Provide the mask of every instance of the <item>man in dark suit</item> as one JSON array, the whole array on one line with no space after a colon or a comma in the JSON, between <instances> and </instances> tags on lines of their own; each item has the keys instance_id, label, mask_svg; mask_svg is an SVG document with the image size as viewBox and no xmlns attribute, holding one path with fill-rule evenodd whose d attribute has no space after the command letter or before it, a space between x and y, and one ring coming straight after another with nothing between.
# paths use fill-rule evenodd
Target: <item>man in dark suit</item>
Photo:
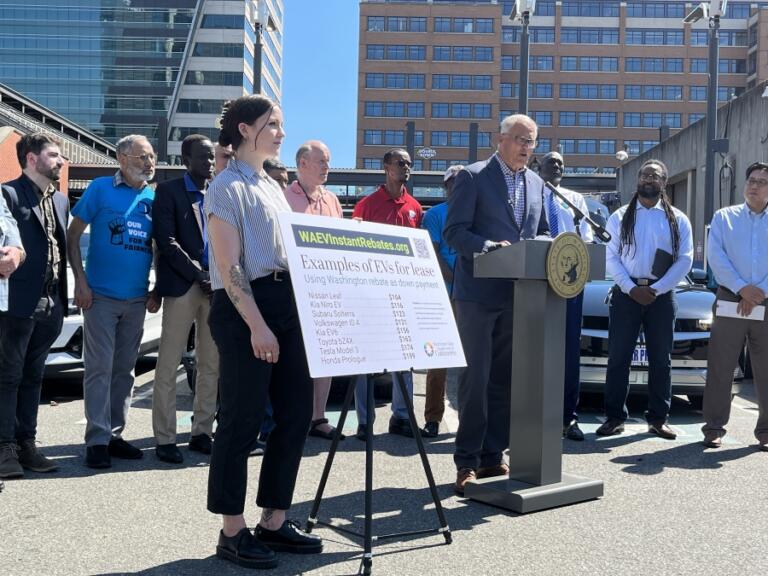
<instances>
[{"instance_id":1,"label":"man in dark suit","mask_svg":"<svg viewBox=\"0 0 768 576\"><path fill-rule=\"evenodd\" d=\"M502 120L497 152L488 160L470 165L459 173L448 206L445 234L448 243L458 252L453 289L458 329L462 339L467 365L460 378L458 392L459 423L454 459L458 470L455 491L463 495L465 484L474 479L508 474L509 468L502 458L509 441L510 393L509 383L511 371L513 320L513 282L509 280L477 278L473 276L473 260L475 255L549 232L543 205L544 182L526 166L536 145L537 127L534 121L525 115L511 115Z\"/></svg>"},{"instance_id":2,"label":"man in dark suit","mask_svg":"<svg viewBox=\"0 0 768 576\"><path fill-rule=\"evenodd\" d=\"M22 168L22 176L1 186L3 197L17 225L26 254L25 262L9 278L9 298L7 311L0 312L0 478L21 477L24 468L38 472L52 472L58 466L39 452L36 446L37 415L46 357L53 343L60 333L67 306L66 230L69 218L68 200L53 186L59 179L64 160L60 152L58 140L44 133L34 133L22 137L16 146L18 162Z\"/></svg>"},{"instance_id":3,"label":"man in dark suit","mask_svg":"<svg viewBox=\"0 0 768 576\"><path fill-rule=\"evenodd\" d=\"M156 293L164 300L163 326L153 392L153 428L157 444L156 455L160 460L171 463L182 463L183 457L176 445L176 373L187 342L187 336L193 323L195 328L197 372L193 410L193 421L189 449L210 455L212 443L211 438L216 404L218 376L218 351L211 337L207 321L211 289L208 271L208 251L203 207L208 180L213 177L214 163L214 146L208 138L195 134L186 137L182 143L182 158L187 170L185 176L158 184L153 208L154 238L158 248Z\"/></svg>"}]
</instances>

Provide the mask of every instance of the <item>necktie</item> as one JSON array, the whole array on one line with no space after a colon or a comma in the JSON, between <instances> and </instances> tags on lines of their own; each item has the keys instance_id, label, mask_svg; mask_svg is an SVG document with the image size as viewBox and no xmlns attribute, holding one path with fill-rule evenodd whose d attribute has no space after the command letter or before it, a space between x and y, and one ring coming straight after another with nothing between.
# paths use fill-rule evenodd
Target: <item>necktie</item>
<instances>
[{"instance_id":1,"label":"necktie","mask_svg":"<svg viewBox=\"0 0 768 576\"><path fill-rule=\"evenodd\" d=\"M559 234L559 228L558 224L559 216L559 209L555 200L555 194L550 191L549 198L549 220L550 236L554 238Z\"/></svg>"},{"instance_id":2,"label":"necktie","mask_svg":"<svg viewBox=\"0 0 768 576\"><path fill-rule=\"evenodd\" d=\"M204 195L200 192L198 204L201 223L201 232L204 245L203 252L201 259L201 266L207 271L209 266L208 257L208 242L206 220L204 209Z\"/></svg>"}]
</instances>

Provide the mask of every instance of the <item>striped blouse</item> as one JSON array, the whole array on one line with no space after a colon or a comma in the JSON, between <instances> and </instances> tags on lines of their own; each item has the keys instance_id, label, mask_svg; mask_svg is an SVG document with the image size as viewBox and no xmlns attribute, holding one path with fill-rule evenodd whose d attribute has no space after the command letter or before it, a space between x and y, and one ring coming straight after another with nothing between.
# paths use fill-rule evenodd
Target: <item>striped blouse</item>
<instances>
[{"instance_id":1,"label":"striped blouse","mask_svg":"<svg viewBox=\"0 0 768 576\"><path fill-rule=\"evenodd\" d=\"M236 228L241 236L241 250L240 263L249 281L271 274L275 270L288 270L288 263L277 220L277 213L291 211L282 191L276 182L267 176L256 172L250 165L240 160L232 159L226 169L216 176L209 186L204 205L206 216L214 215ZM210 251L210 276L213 289L220 289L224 287L222 279L216 264L215 251Z\"/></svg>"}]
</instances>

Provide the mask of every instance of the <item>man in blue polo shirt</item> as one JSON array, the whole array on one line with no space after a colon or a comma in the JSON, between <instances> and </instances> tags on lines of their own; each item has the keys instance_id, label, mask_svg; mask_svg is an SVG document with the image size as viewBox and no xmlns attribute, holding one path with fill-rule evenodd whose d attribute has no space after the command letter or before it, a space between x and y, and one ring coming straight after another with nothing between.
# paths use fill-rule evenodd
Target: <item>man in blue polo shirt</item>
<instances>
[{"instance_id":1,"label":"man in blue polo shirt","mask_svg":"<svg viewBox=\"0 0 768 576\"><path fill-rule=\"evenodd\" d=\"M452 291L453 273L456 257L456 251L449 246L443 235L447 213L448 201L452 193L456 176L464 166L454 165L448 168L444 174L443 186L445 190L446 201L435 206L426 212L423 218L422 227L428 231L434 247L446 287L450 296ZM447 375L447 368L428 369L426 380L425 416L425 425L422 431L422 436L429 437L437 437L445 408L445 398Z\"/></svg>"},{"instance_id":2,"label":"man in blue polo shirt","mask_svg":"<svg viewBox=\"0 0 768 576\"><path fill-rule=\"evenodd\" d=\"M73 217L67 235L70 260L75 277L75 303L84 310L84 398L86 421L86 465L92 468L107 468L111 466L111 458L141 459L143 452L122 439L132 392L135 366L142 334L145 311L156 312L161 304L148 293L149 272L152 262L152 205L155 192L147 185L154 175L156 158L152 146L144 136L132 135L122 138L117 144L119 171L112 177L101 177L92 181L72 211ZM90 241L84 270L80 246L81 235L90 225Z\"/></svg>"}]
</instances>

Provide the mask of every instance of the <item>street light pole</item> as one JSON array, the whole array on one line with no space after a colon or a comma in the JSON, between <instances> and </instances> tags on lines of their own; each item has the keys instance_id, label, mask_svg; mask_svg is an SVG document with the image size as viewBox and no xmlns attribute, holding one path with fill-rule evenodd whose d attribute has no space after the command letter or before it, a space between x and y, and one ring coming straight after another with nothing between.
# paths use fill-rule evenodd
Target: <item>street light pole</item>
<instances>
[{"instance_id":1,"label":"street light pole","mask_svg":"<svg viewBox=\"0 0 768 576\"><path fill-rule=\"evenodd\" d=\"M528 115L528 97L529 75L529 47L530 43L529 34L530 13L526 11L521 14L522 19L521 48L520 61L519 106L518 110L520 114Z\"/></svg>"},{"instance_id":2,"label":"street light pole","mask_svg":"<svg viewBox=\"0 0 768 576\"><path fill-rule=\"evenodd\" d=\"M715 178L715 154L717 146L717 115L718 93L719 50L720 15L714 15L709 18L708 48L709 46L708 65L709 79L707 101L707 123L706 138L707 142L705 172L704 221L708 224L712 218L714 210Z\"/></svg>"},{"instance_id":3,"label":"street light pole","mask_svg":"<svg viewBox=\"0 0 768 576\"><path fill-rule=\"evenodd\" d=\"M263 26L262 22L258 21L255 24L255 32L254 57L253 84L253 94L261 94L262 73L263 31Z\"/></svg>"}]
</instances>

